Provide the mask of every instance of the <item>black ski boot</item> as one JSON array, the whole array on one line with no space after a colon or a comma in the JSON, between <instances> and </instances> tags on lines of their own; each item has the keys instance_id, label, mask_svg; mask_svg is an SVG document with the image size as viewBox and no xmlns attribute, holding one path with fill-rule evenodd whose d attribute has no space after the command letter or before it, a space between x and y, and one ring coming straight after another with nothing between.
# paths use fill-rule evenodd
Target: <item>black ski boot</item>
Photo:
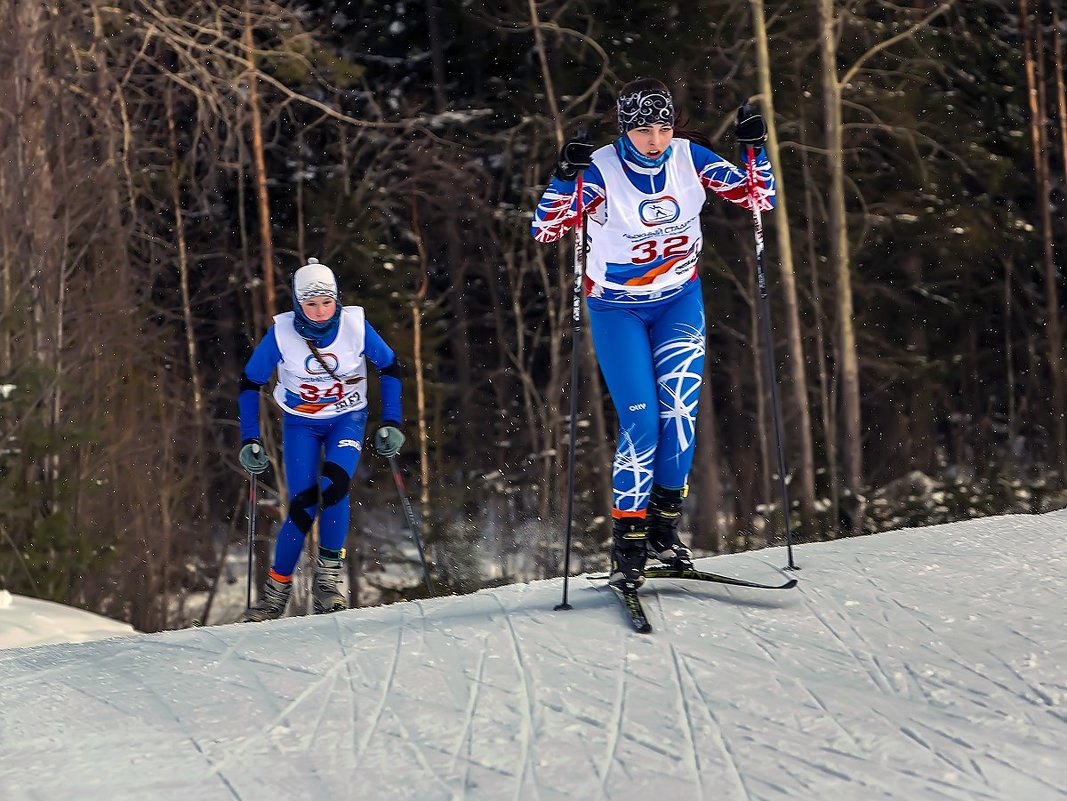
<instances>
[{"instance_id":1,"label":"black ski boot","mask_svg":"<svg viewBox=\"0 0 1067 801\"><path fill-rule=\"evenodd\" d=\"M669 489L655 484L651 491L649 510L648 549L650 555L674 569L693 569L692 552L681 540L678 533L678 527L681 515L682 501L685 495L685 489Z\"/></svg>"},{"instance_id":2,"label":"black ski boot","mask_svg":"<svg viewBox=\"0 0 1067 801\"><path fill-rule=\"evenodd\" d=\"M635 590L645 582L643 574L646 560L647 538L647 521L643 518L616 518L613 523L613 548L609 583L625 591Z\"/></svg>"}]
</instances>

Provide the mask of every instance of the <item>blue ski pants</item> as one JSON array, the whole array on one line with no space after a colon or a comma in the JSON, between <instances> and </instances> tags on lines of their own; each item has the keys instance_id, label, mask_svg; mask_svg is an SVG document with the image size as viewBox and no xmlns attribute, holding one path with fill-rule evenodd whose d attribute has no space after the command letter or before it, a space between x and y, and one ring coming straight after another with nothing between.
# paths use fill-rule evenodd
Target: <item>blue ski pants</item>
<instances>
[{"instance_id":1,"label":"blue ski pants","mask_svg":"<svg viewBox=\"0 0 1067 801\"><path fill-rule=\"evenodd\" d=\"M694 454L697 415L705 353L705 317L700 281L696 280L682 292L664 301L629 306L593 297L586 299L596 355L619 419L619 440L613 464L613 503L615 516L642 516L647 508L652 484L678 489L686 485Z\"/></svg>"},{"instance_id":2,"label":"blue ski pants","mask_svg":"<svg viewBox=\"0 0 1067 801\"><path fill-rule=\"evenodd\" d=\"M320 420L284 413L283 418L283 458L289 493L289 515L280 530L275 547L273 572L281 576L290 576L295 569L306 538L321 507L319 533L320 547L338 552L344 547L350 520L349 487L360 457L368 412L364 409Z\"/></svg>"}]
</instances>

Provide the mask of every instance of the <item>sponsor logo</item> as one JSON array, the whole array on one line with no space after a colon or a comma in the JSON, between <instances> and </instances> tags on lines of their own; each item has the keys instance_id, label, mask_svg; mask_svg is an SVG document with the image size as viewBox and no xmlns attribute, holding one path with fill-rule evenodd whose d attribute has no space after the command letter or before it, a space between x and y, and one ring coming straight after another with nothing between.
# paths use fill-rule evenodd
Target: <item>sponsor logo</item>
<instances>
[{"instance_id":1,"label":"sponsor logo","mask_svg":"<svg viewBox=\"0 0 1067 801\"><path fill-rule=\"evenodd\" d=\"M359 441L351 439L342 439L338 444L339 448L351 447L361 451L361 444Z\"/></svg>"},{"instance_id":2,"label":"sponsor logo","mask_svg":"<svg viewBox=\"0 0 1067 801\"><path fill-rule=\"evenodd\" d=\"M332 407L334 411L338 411L344 409L360 405L363 401L361 394L357 391L350 395L339 401Z\"/></svg>"},{"instance_id":3,"label":"sponsor logo","mask_svg":"<svg viewBox=\"0 0 1067 801\"><path fill-rule=\"evenodd\" d=\"M636 411L643 410L647 408L647 403L640 403L634 404L629 406L629 411L633 412Z\"/></svg>"},{"instance_id":4,"label":"sponsor logo","mask_svg":"<svg viewBox=\"0 0 1067 801\"><path fill-rule=\"evenodd\" d=\"M673 197L665 196L660 198L647 200L641 202L638 209L641 220L647 226L658 226L675 222L680 216L680 205Z\"/></svg>"}]
</instances>

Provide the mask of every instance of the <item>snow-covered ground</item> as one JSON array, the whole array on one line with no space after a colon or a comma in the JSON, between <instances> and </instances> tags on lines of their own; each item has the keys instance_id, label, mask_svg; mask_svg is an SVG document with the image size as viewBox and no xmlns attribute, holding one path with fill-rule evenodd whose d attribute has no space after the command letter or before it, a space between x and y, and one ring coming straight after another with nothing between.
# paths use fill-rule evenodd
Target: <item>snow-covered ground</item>
<instances>
[{"instance_id":1,"label":"snow-covered ground","mask_svg":"<svg viewBox=\"0 0 1067 801\"><path fill-rule=\"evenodd\" d=\"M1044 515L1000 517L796 548L800 585L794 591L770 592L661 580L642 590L655 632L644 636L630 632L617 602L600 581L571 579L572 612L553 612L561 591L561 579L482 591L478 594L262 624L220 626L94 642L0 650L0 797L6 801L180 801L526 799L540 801L605 799L851 801L951 799L1067 800L1067 511ZM702 568L760 579L773 579L786 554L776 549L700 561Z\"/></svg>"},{"instance_id":2,"label":"snow-covered ground","mask_svg":"<svg viewBox=\"0 0 1067 801\"><path fill-rule=\"evenodd\" d=\"M0 648L17 648L49 644L85 642L135 633L130 625L79 609L43 600L14 595L5 590L0 590Z\"/></svg>"}]
</instances>

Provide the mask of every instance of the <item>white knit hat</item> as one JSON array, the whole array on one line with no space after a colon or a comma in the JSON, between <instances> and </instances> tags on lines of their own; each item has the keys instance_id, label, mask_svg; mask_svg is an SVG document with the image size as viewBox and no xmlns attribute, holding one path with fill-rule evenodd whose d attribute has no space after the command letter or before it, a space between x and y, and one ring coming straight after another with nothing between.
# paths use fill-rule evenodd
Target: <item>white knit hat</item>
<instances>
[{"instance_id":1,"label":"white knit hat","mask_svg":"<svg viewBox=\"0 0 1067 801\"><path fill-rule=\"evenodd\" d=\"M293 281L294 296L297 303L301 304L314 297L326 296L338 301L338 292L336 279L332 271L328 266L319 263L316 258L309 258L307 264L296 271Z\"/></svg>"}]
</instances>

